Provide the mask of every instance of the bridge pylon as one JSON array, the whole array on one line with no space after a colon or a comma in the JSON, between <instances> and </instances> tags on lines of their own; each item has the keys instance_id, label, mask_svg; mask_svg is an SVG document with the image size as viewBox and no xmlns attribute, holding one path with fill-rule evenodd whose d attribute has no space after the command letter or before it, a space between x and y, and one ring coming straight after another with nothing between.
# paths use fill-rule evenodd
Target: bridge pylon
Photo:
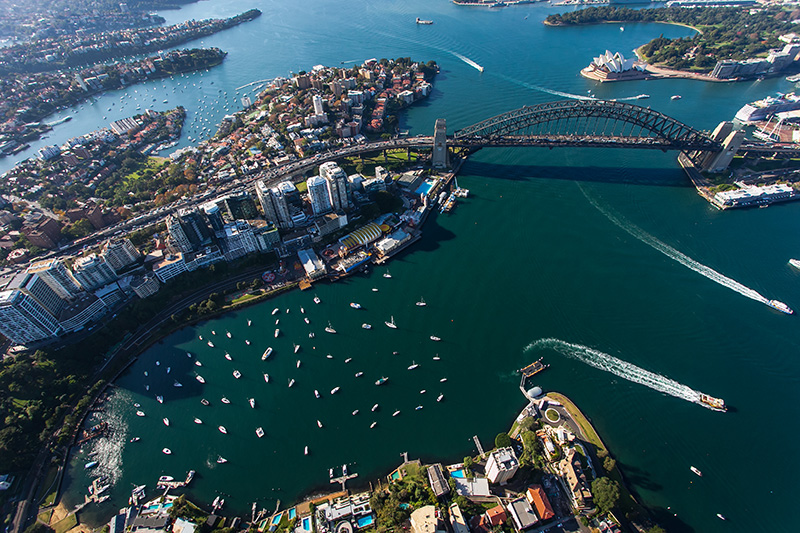
<instances>
[{"instance_id":1,"label":"bridge pylon","mask_svg":"<svg viewBox=\"0 0 800 533\"><path fill-rule=\"evenodd\" d=\"M441 169L449 167L449 160L447 142L446 119L441 118L436 120L435 124L432 157L432 165L434 169Z\"/></svg>"},{"instance_id":2,"label":"bridge pylon","mask_svg":"<svg viewBox=\"0 0 800 533\"><path fill-rule=\"evenodd\" d=\"M738 151L745 137L744 132L740 130L734 130L732 121L724 121L717 126L711 135L711 139L719 143L722 147L722 151L718 152L701 152L698 158L699 166L701 171L720 172L725 171Z\"/></svg>"}]
</instances>

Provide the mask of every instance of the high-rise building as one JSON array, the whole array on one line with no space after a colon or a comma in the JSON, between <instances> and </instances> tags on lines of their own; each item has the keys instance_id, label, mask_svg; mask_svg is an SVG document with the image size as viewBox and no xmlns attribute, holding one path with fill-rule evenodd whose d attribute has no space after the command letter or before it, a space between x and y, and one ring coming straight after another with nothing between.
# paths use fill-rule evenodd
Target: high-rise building
<instances>
[{"instance_id":1,"label":"high-rise building","mask_svg":"<svg viewBox=\"0 0 800 533\"><path fill-rule=\"evenodd\" d=\"M188 253L196 250L210 241L211 232L204 218L198 210L188 209L180 212L167 218L167 228L176 248L181 252Z\"/></svg>"},{"instance_id":2,"label":"high-rise building","mask_svg":"<svg viewBox=\"0 0 800 533\"><path fill-rule=\"evenodd\" d=\"M55 337L62 330L56 318L30 294L17 288L0 292L0 332L15 344L25 344Z\"/></svg>"},{"instance_id":3,"label":"high-rise building","mask_svg":"<svg viewBox=\"0 0 800 533\"><path fill-rule=\"evenodd\" d=\"M263 180L259 180L256 184L256 193L263 210L266 219L274 224L278 227L284 229L292 228L294 226L285 194L280 187L268 188Z\"/></svg>"},{"instance_id":4,"label":"high-rise building","mask_svg":"<svg viewBox=\"0 0 800 533\"><path fill-rule=\"evenodd\" d=\"M327 180L319 176L313 176L306 181L309 196L314 214L317 215L323 214L331 211L332 207Z\"/></svg>"},{"instance_id":5,"label":"high-rise building","mask_svg":"<svg viewBox=\"0 0 800 533\"><path fill-rule=\"evenodd\" d=\"M447 168L449 164L447 145L446 119L437 119L435 123L434 140L432 159L432 164L433 168Z\"/></svg>"},{"instance_id":6,"label":"high-rise building","mask_svg":"<svg viewBox=\"0 0 800 533\"><path fill-rule=\"evenodd\" d=\"M348 209L349 205L349 184L346 173L334 162L325 162L320 167L320 176L327 180L331 206L336 211L342 211Z\"/></svg>"},{"instance_id":7,"label":"high-rise building","mask_svg":"<svg viewBox=\"0 0 800 533\"><path fill-rule=\"evenodd\" d=\"M128 238L123 239L110 239L103 245L102 257L111 268L118 273L128 266L137 261L142 256Z\"/></svg>"},{"instance_id":8,"label":"high-rise building","mask_svg":"<svg viewBox=\"0 0 800 533\"><path fill-rule=\"evenodd\" d=\"M220 207L216 203L210 202L203 205L202 208L212 228L216 232L224 231L223 230L225 224Z\"/></svg>"},{"instance_id":9,"label":"high-rise building","mask_svg":"<svg viewBox=\"0 0 800 533\"><path fill-rule=\"evenodd\" d=\"M499 448L490 453L485 469L487 477L491 483L504 483L514 476L519 467L519 463L515 454L511 447Z\"/></svg>"},{"instance_id":10,"label":"high-rise building","mask_svg":"<svg viewBox=\"0 0 800 533\"><path fill-rule=\"evenodd\" d=\"M279 183L277 187L283 194L288 204L302 209L302 201L300 193L295 184L292 181L286 180Z\"/></svg>"},{"instance_id":11,"label":"high-rise building","mask_svg":"<svg viewBox=\"0 0 800 533\"><path fill-rule=\"evenodd\" d=\"M50 286L50 285L37 274L26 273L18 286L14 287L24 291L34 297L40 306L44 308L56 319L68 300L64 299L55 291Z\"/></svg>"},{"instance_id":12,"label":"high-rise building","mask_svg":"<svg viewBox=\"0 0 800 533\"><path fill-rule=\"evenodd\" d=\"M181 222L179 217L175 215L171 215L167 218L166 223L167 229L171 239L173 242L175 247L182 252L188 253L192 251L192 245L187 236L180 222Z\"/></svg>"},{"instance_id":13,"label":"high-rise building","mask_svg":"<svg viewBox=\"0 0 800 533\"><path fill-rule=\"evenodd\" d=\"M27 273L32 274L37 274L62 300L68 300L77 296L82 290L79 284L65 264L62 259L50 259L39 261L34 263L27 269Z\"/></svg>"},{"instance_id":14,"label":"high-rise building","mask_svg":"<svg viewBox=\"0 0 800 533\"><path fill-rule=\"evenodd\" d=\"M223 242L223 246L226 260L230 261L259 250L259 246L256 240L253 229L247 222L238 220L225 225L225 237Z\"/></svg>"},{"instance_id":15,"label":"high-rise building","mask_svg":"<svg viewBox=\"0 0 800 533\"><path fill-rule=\"evenodd\" d=\"M83 288L88 291L95 290L115 281L117 277L114 271L101 256L94 254L92 255L78 258L73 265L74 276Z\"/></svg>"},{"instance_id":16,"label":"high-rise building","mask_svg":"<svg viewBox=\"0 0 800 533\"><path fill-rule=\"evenodd\" d=\"M252 197L246 190L238 194L233 194L225 197L218 201L218 205L221 203L225 208L231 220L247 220L256 218L258 215L254 201Z\"/></svg>"},{"instance_id":17,"label":"high-rise building","mask_svg":"<svg viewBox=\"0 0 800 533\"><path fill-rule=\"evenodd\" d=\"M314 112L315 115L319 115L324 114L323 101L322 97L318 95L314 95L312 99Z\"/></svg>"}]
</instances>

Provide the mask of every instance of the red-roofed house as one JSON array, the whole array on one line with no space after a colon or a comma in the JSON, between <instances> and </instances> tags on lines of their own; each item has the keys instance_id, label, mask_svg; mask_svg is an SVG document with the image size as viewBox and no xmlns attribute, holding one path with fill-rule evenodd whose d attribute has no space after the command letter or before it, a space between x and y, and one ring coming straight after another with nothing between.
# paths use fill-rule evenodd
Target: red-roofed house
<instances>
[{"instance_id":1,"label":"red-roofed house","mask_svg":"<svg viewBox=\"0 0 800 533\"><path fill-rule=\"evenodd\" d=\"M542 520L547 520L554 517L555 514L544 490L540 485L532 485L526 492L526 500L535 508L537 513Z\"/></svg>"},{"instance_id":2,"label":"red-roofed house","mask_svg":"<svg viewBox=\"0 0 800 533\"><path fill-rule=\"evenodd\" d=\"M491 508L486 511L486 516L488 521L491 526L495 526L500 525L505 522L508 518L507 514L505 510L501 505L498 505L492 508Z\"/></svg>"}]
</instances>

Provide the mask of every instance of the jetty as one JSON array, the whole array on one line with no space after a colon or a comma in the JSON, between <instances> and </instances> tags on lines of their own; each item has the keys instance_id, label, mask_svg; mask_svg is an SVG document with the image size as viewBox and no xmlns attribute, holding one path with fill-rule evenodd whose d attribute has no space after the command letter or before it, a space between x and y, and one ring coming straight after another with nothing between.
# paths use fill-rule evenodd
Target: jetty
<instances>
[{"instance_id":1,"label":"jetty","mask_svg":"<svg viewBox=\"0 0 800 533\"><path fill-rule=\"evenodd\" d=\"M172 489L184 487L188 485L192 481L195 474L195 470L190 470L187 475L186 479L183 481L160 481L156 484L157 489Z\"/></svg>"},{"instance_id":2,"label":"jetty","mask_svg":"<svg viewBox=\"0 0 800 533\"><path fill-rule=\"evenodd\" d=\"M543 358L541 358L536 361L526 366L519 370L523 377L525 379L529 378L538 373L544 370L550 366L542 362Z\"/></svg>"}]
</instances>

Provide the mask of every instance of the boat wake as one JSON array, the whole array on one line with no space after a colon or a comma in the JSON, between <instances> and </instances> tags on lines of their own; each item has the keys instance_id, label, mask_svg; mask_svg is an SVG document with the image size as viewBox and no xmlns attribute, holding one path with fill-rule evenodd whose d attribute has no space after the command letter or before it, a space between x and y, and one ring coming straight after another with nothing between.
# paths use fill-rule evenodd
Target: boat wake
<instances>
[{"instance_id":1,"label":"boat wake","mask_svg":"<svg viewBox=\"0 0 800 533\"><path fill-rule=\"evenodd\" d=\"M749 298L769 306L769 300L758 292L722 274L669 246L622 217L611 213L609 209L603 207L593 198L589 196L579 183L578 188L592 205L614 224L635 238L690 269L721 285Z\"/></svg>"},{"instance_id":2,"label":"boat wake","mask_svg":"<svg viewBox=\"0 0 800 533\"><path fill-rule=\"evenodd\" d=\"M505 80L522 86L526 88L569 99L584 100L596 100L596 98L590 96L580 95L550 89L519 80L516 79L503 74L495 74Z\"/></svg>"},{"instance_id":3,"label":"boat wake","mask_svg":"<svg viewBox=\"0 0 800 533\"><path fill-rule=\"evenodd\" d=\"M478 70L478 71L483 72L484 68L480 65L474 61L463 55L456 52L450 51L454 56L460 59L464 62Z\"/></svg>"},{"instance_id":4,"label":"boat wake","mask_svg":"<svg viewBox=\"0 0 800 533\"><path fill-rule=\"evenodd\" d=\"M600 351L582 345L569 343L559 339L551 338L536 340L525 348L525 352L549 349L576 360L580 361L598 369L612 373L619 377L648 387L652 389L711 409L710 407L700 401L701 393L687 386L659 374L649 371Z\"/></svg>"}]
</instances>

